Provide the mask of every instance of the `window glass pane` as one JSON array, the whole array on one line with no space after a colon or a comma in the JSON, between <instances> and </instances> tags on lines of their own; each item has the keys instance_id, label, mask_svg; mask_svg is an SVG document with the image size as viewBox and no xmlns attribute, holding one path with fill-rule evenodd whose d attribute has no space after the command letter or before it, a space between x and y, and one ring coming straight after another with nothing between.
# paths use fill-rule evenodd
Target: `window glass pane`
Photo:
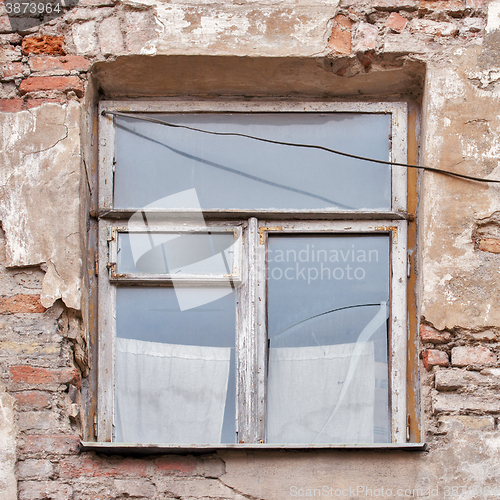
<instances>
[{"instance_id":1,"label":"window glass pane","mask_svg":"<svg viewBox=\"0 0 500 500\"><path fill-rule=\"evenodd\" d=\"M391 210L391 170L389 166L356 160L317 150L265 143L242 137L218 136L122 117L116 117L116 166L114 190L114 208L140 208L168 196L195 188L202 209L280 209ZM213 131L241 133L279 141L319 145L358 155L384 160L389 160L390 114L334 113L285 113L225 114L206 113L202 114L177 114L153 115L156 119ZM187 206L177 208L197 208Z\"/></svg>"},{"instance_id":2,"label":"window glass pane","mask_svg":"<svg viewBox=\"0 0 500 500\"><path fill-rule=\"evenodd\" d=\"M135 443L202 444L235 443L235 294L223 288L118 287L116 300L115 379L115 442ZM176 295L179 290L190 298L193 307L181 309Z\"/></svg>"},{"instance_id":3,"label":"window glass pane","mask_svg":"<svg viewBox=\"0 0 500 500\"><path fill-rule=\"evenodd\" d=\"M117 273L185 274L231 274L233 269L233 246L235 241L233 232L223 233L171 233L161 232L132 233L118 233Z\"/></svg>"},{"instance_id":4,"label":"window glass pane","mask_svg":"<svg viewBox=\"0 0 500 500\"><path fill-rule=\"evenodd\" d=\"M387 235L355 235L351 236L329 235L270 235L268 241L268 335L270 340L267 412L267 438L270 443L366 443L391 441L389 406L388 362L389 240Z\"/></svg>"}]
</instances>

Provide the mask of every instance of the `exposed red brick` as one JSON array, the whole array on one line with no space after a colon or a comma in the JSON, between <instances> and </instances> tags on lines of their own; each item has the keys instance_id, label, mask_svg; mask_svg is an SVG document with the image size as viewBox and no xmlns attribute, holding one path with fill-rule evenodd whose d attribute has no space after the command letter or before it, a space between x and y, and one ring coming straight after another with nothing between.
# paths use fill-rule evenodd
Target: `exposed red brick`
<instances>
[{"instance_id":1,"label":"exposed red brick","mask_svg":"<svg viewBox=\"0 0 500 500\"><path fill-rule=\"evenodd\" d=\"M53 436L37 435L26 435L21 446L21 451L26 454L44 453L59 454L75 454L79 449L80 440L78 436L73 436L57 435Z\"/></svg>"},{"instance_id":2,"label":"exposed red brick","mask_svg":"<svg viewBox=\"0 0 500 500\"><path fill-rule=\"evenodd\" d=\"M481 238L478 243L478 249L482 251L493 253L500 253L500 240L495 238L487 237L485 238Z\"/></svg>"},{"instance_id":3,"label":"exposed red brick","mask_svg":"<svg viewBox=\"0 0 500 500\"><path fill-rule=\"evenodd\" d=\"M467 366L473 364L489 365L497 362L497 356L487 348L482 346L471 347L467 346L460 346L452 349L452 365L459 367Z\"/></svg>"},{"instance_id":4,"label":"exposed red brick","mask_svg":"<svg viewBox=\"0 0 500 500\"><path fill-rule=\"evenodd\" d=\"M62 384L67 384L71 383L78 386L80 382L80 376L76 369L67 367L55 369L37 368L25 365L19 365L10 367L11 378L9 379L14 383L41 384L49 384L53 383Z\"/></svg>"},{"instance_id":5,"label":"exposed red brick","mask_svg":"<svg viewBox=\"0 0 500 500\"><path fill-rule=\"evenodd\" d=\"M24 102L23 99L15 98L13 99L0 99L0 111L3 112L17 112L22 110ZM1 301L2 299L0 297L0 312L1 310Z\"/></svg>"},{"instance_id":6,"label":"exposed red brick","mask_svg":"<svg viewBox=\"0 0 500 500\"><path fill-rule=\"evenodd\" d=\"M173 456L166 456L156 460L156 466L158 470L165 471L169 471L173 473L190 474L196 468L197 464L195 460L191 459Z\"/></svg>"},{"instance_id":7,"label":"exposed red brick","mask_svg":"<svg viewBox=\"0 0 500 500\"><path fill-rule=\"evenodd\" d=\"M90 63L85 57L72 55L57 57L45 56L38 56L30 58L29 62L30 68L34 71L41 71L62 70L69 71L73 70L84 71L88 70Z\"/></svg>"},{"instance_id":8,"label":"exposed red brick","mask_svg":"<svg viewBox=\"0 0 500 500\"><path fill-rule=\"evenodd\" d=\"M17 400L18 406L25 408L44 408L49 406L51 401L50 394L40 391L24 391L26 392L13 393L13 395Z\"/></svg>"},{"instance_id":9,"label":"exposed red brick","mask_svg":"<svg viewBox=\"0 0 500 500\"><path fill-rule=\"evenodd\" d=\"M12 63L4 65L1 70L1 74L4 79L11 78L16 78L24 76L24 72L26 68L23 63L17 62L12 62Z\"/></svg>"},{"instance_id":10,"label":"exposed red brick","mask_svg":"<svg viewBox=\"0 0 500 500\"><path fill-rule=\"evenodd\" d=\"M350 54L351 50L351 28L353 23L345 16L340 14L336 16L333 23L332 32L327 45L334 51L341 54Z\"/></svg>"},{"instance_id":11,"label":"exposed red brick","mask_svg":"<svg viewBox=\"0 0 500 500\"><path fill-rule=\"evenodd\" d=\"M443 367L449 366L449 359L447 353L439 350L428 349L423 352L423 360L424 366L429 372L433 366L445 366Z\"/></svg>"},{"instance_id":12,"label":"exposed red brick","mask_svg":"<svg viewBox=\"0 0 500 500\"><path fill-rule=\"evenodd\" d=\"M21 82L18 90L23 94L30 92L41 91L74 91L80 98L83 94L83 85L81 80L76 76L40 76L36 77L29 77Z\"/></svg>"},{"instance_id":13,"label":"exposed red brick","mask_svg":"<svg viewBox=\"0 0 500 500\"><path fill-rule=\"evenodd\" d=\"M26 108L29 109L42 105L44 103L63 103L67 102L67 99L61 98L43 98L41 99L27 99L26 102Z\"/></svg>"},{"instance_id":14,"label":"exposed red brick","mask_svg":"<svg viewBox=\"0 0 500 500\"><path fill-rule=\"evenodd\" d=\"M385 26L395 32L400 33L404 30L408 21L406 18L395 12L390 14L390 15L385 24Z\"/></svg>"},{"instance_id":15,"label":"exposed red brick","mask_svg":"<svg viewBox=\"0 0 500 500\"><path fill-rule=\"evenodd\" d=\"M41 304L39 295L29 295L19 294L11 297L0 297L0 313L42 313L46 311L46 308ZM5 109L5 111L19 111L22 109L23 101L22 99L14 99L15 103L13 103L11 109ZM2 100L7 102L10 100Z\"/></svg>"},{"instance_id":16,"label":"exposed red brick","mask_svg":"<svg viewBox=\"0 0 500 500\"><path fill-rule=\"evenodd\" d=\"M453 337L451 333L444 331L440 331L428 325L421 324L419 328L419 332L422 342L430 342L436 344L441 344L449 342Z\"/></svg>"},{"instance_id":17,"label":"exposed red brick","mask_svg":"<svg viewBox=\"0 0 500 500\"><path fill-rule=\"evenodd\" d=\"M64 55L65 53L63 48L64 42L64 36L54 36L44 35L44 36L24 38L22 44L22 50L25 55L32 53L37 54L49 54L53 55L55 54Z\"/></svg>"},{"instance_id":18,"label":"exposed red brick","mask_svg":"<svg viewBox=\"0 0 500 500\"><path fill-rule=\"evenodd\" d=\"M145 460L135 459L128 459L112 461L96 460L84 457L71 457L73 458L61 461L59 468L59 477L63 478L90 477L142 477L146 475L147 469Z\"/></svg>"}]
</instances>

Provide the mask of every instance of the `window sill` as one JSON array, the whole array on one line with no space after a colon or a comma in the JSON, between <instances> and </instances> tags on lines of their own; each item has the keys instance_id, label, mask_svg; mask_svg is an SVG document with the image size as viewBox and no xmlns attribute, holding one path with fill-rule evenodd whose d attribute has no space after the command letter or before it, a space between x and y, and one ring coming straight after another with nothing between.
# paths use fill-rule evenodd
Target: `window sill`
<instances>
[{"instance_id":1,"label":"window sill","mask_svg":"<svg viewBox=\"0 0 500 500\"><path fill-rule=\"evenodd\" d=\"M285 450L296 450L300 451L319 450L395 450L420 451L426 451L426 443L383 443L361 444L245 444L218 444L214 445L174 444L171 445L159 444L113 443L109 442L85 442L81 441L81 451L90 451L107 454L133 455L176 454L197 454L229 450L243 451L246 450Z\"/></svg>"}]
</instances>

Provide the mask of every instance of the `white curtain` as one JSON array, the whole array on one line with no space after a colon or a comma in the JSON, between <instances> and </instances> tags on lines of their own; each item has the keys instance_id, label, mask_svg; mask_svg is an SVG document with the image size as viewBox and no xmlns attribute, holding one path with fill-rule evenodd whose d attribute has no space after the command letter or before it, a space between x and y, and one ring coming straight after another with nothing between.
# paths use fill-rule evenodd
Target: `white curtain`
<instances>
[{"instance_id":1,"label":"white curtain","mask_svg":"<svg viewBox=\"0 0 500 500\"><path fill-rule=\"evenodd\" d=\"M271 348L269 353L268 406L267 434L269 443L372 443L374 438L375 374L375 367L373 342L367 342L360 353L355 343L307 347ZM353 355L356 359L354 370L351 374ZM345 383L349 385L346 390L342 390Z\"/></svg>"},{"instance_id":2,"label":"white curtain","mask_svg":"<svg viewBox=\"0 0 500 500\"><path fill-rule=\"evenodd\" d=\"M220 443L228 384L230 361L230 348L168 344L120 338L115 339L115 441L129 443L210 444Z\"/></svg>"}]
</instances>

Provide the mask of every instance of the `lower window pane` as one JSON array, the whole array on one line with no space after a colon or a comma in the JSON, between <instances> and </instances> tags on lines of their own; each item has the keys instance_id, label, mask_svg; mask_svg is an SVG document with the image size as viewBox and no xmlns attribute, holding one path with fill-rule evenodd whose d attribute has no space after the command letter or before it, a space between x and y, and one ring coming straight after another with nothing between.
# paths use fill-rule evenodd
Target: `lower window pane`
<instances>
[{"instance_id":1,"label":"lower window pane","mask_svg":"<svg viewBox=\"0 0 500 500\"><path fill-rule=\"evenodd\" d=\"M267 442L272 443L367 443L391 441L388 372L389 237L385 235L355 235L351 236L329 235L270 235L268 241L268 324L269 348L267 418Z\"/></svg>"},{"instance_id":2,"label":"lower window pane","mask_svg":"<svg viewBox=\"0 0 500 500\"><path fill-rule=\"evenodd\" d=\"M114 438L115 442L140 443L198 444L235 443L235 294L228 288L203 287L193 288L118 287L116 301L115 380L115 417ZM179 305L179 301L185 304L182 311ZM193 306L185 308L188 302Z\"/></svg>"}]
</instances>

